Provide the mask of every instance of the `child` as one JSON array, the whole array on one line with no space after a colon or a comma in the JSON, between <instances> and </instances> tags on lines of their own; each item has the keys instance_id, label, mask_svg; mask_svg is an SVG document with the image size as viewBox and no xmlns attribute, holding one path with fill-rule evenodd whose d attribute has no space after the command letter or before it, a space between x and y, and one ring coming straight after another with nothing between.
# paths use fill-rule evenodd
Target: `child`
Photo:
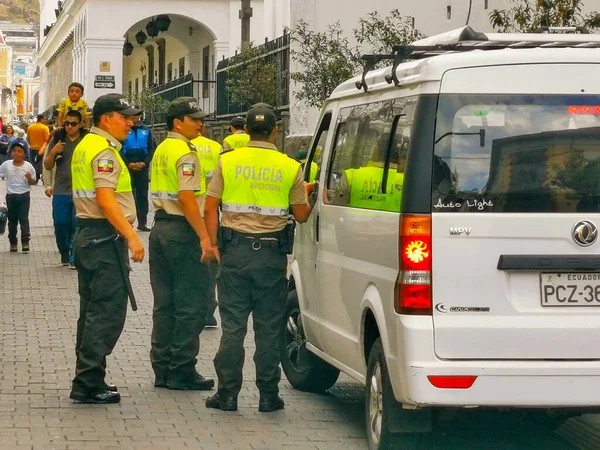
<instances>
[{"instance_id":1,"label":"child","mask_svg":"<svg viewBox=\"0 0 600 450\"><path fill-rule=\"evenodd\" d=\"M22 252L29 252L30 229L29 222L30 197L31 185L36 184L36 173L34 168L29 162L25 161L26 153L25 148L20 144L16 144L12 150L12 155L13 159L5 162L0 166L0 175L7 178L6 190L7 188L6 202L8 210L8 221L10 248L10 252L18 252L17 239L17 227L20 223L21 229Z\"/></svg>"},{"instance_id":2,"label":"child","mask_svg":"<svg viewBox=\"0 0 600 450\"><path fill-rule=\"evenodd\" d=\"M83 85L79 83L71 83L68 90L68 96L62 100L57 110L58 112L57 125L59 129L62 129L63 124L63 120L69 110L78 110L84 118L85 126L86 130L90 128L90 115L87 102L82 98L84 91Z\"/></svg>"}]
</instances>

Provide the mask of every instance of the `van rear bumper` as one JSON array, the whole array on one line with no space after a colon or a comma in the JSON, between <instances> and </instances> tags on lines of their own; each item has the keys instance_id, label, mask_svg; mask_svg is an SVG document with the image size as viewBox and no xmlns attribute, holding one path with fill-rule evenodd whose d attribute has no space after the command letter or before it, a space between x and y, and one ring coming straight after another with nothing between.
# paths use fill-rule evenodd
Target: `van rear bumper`
<instances>
[{"instance_id":1,"label":"van rear bumper","mask_svg":"<svg viewBox=\"0 0 600 450\"><path fill-rule=\"evenodd\" d=\"M390 351L387 356L389 372L396 399L403 404L418 406L538 408L587 410L600 407L600 361L494 360L490 361L480 360L441 360L435 356L432 321L431 317L397 316L397 339L390 343ZM438 389L430 383L428 376L477 376L474 384L469 389Z\"/></svg>"}]
</instances>

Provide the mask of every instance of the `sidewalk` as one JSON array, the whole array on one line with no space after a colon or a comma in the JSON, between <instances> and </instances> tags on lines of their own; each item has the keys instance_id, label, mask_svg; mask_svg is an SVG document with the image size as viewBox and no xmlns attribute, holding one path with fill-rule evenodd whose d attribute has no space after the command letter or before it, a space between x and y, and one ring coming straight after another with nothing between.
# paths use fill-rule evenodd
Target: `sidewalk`
<instances>
[{"instance_id":1,"label":"sidewalk","mask_svg":"<svg viewBox=\"0 0 600 450\"><path fill-rule=\"evenodd\" d=\"M204 402L209 393L173 391L153 388L153 375L149 361L152 300L147 263L135 265L132 280L139 305L137 313L129 310L125 330L113 354L108 359L108 381L117 385L123 397L121 404L108 406L74 405L69 399L70 383L74 373L74 339L78 308L76 272L60 266L53 235L50 200L45 198L41 184L32 189L32 253L10 254L6 235L0 238L0 265L2 272L2 297L0 307L0 450L25 449L260 449L366 449L363 422L363 391L356 383L346 379L333 389L331 395L313 395L292 390L287 382L282 382L282 395L286 401L286 410L273 413L258 413L258 394L254 385L253 340L248 336L244 386L239 399L240 410L234 414L205 409ZM198 369L203 375L215 377L212 361L219 342L220 330L209 329L202 333ZM4 196L4 183L0 183L0 194ZM147 244L148 232L142 237Z\"/></svg>"}]
</instances>

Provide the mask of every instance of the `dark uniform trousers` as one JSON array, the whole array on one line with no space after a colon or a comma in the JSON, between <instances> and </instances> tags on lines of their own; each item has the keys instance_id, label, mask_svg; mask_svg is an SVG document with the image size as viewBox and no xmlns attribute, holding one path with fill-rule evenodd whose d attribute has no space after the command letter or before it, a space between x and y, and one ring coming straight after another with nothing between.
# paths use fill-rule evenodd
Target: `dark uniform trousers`
<instances>
[{"instance_id":1,"label":"dark uniform trousers","mask_svg":"<svg viewBox=\"0 0 600 450\"><path fill-rule=\"evenodd\" d=\"M147 224L147 218L149 210L149 201L148 197L149 191L149 168L145 168L140 171L130 171L132 189L136 206L138 225L142 226Z\"/></svg>"},{"instance_id":2,"label":"dark uniform trousers","mask_svg":"<svg viewBox=\"0 0 600 450\"><path fill-rule=\"evenodd\" d=\"M151 362L156 376L172 379L187 380L196 375L195 368L199 351L199 336L206 323L210 290L210 282L208 266L200 262L201 252L198 236L184 217L172 216L168 219L162 218L166 214L158 212L150 235L149 250L150 279L154 298Z\"/></svg>"},{"instance_id":3,"label":"dark uniform trousers","mask_svg":"<svg viewBox=\"0 0 600 450\"><path fill-rule=\"evenodd\" d=\"M216 279L219 269L219 264L214 261L209 265L210 287L208 306L206 320L208 321L212 319L215 313L216 309L218 305L216 289Z\"/></svg>"},{"instance_id":4,"label":"dark uniform trousers","mask_svg":"<svg viewBox=\"0 0 600 450\"><path fill-rule=\"evenodd\" d=\"M92 240L105 238L115 234L115 229L105 220L89 220L90 225L82 225L79 221L75 239L75 264L78 274L80 302L80 314L77 324L76 357L76 374L73 384L73 391L93 394L104 390L104 380L106 372L106 357L110 355L120 336L124 327L127 312L128 292L118 258L122 258L126 270L130 271L127 246L122 239L102 243L96 246L90 245Z\"/></svg>"},{"instance_id":5,"label":"dark uniform trousers","mask_svg":"<svg viewBox=\"0 0 600 450\"><path fill-rule=\"evenodd\" d=\"M287 258L280 250L276 242L271 246L263 245L260 250L255 250L249 245L252 241L241 239L233 239L222 251L221 266L222 270L217 280L219 296L219 307L223 335L214 362L219 382L219 392L236 396L240 391L242 384L242 371L245 354L243 343L247 332L249 314L252 313L256 347L254 358L256 369L256 384L261 394L275 394L279 392L278 384L281 378L279 346L279 340L283 327L282 323L287 295L287 282L286 278Z\"/></svg>"}]
</instances>

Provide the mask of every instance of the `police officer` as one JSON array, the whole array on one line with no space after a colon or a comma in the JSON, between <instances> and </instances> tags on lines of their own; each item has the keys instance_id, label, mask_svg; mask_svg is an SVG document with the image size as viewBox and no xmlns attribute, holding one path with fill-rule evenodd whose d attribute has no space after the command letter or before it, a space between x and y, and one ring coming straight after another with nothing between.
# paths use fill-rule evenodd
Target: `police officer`
<instances>
[{"instance_id":1,"label":"police officer","mask_svg":"<svg viewBox=\"0 0 600 450\"><path fill-rule=\"evenodd\" d=\"M226 151L232 150L238 148L246 147L250 140L250 136L244 131L245 125L245 118L237 116L239 117L234 117L230 123L230 130L232 134L226 137L223 142L223 150Z\"/></svg>"},{"instance_id":2,"label":"police officer","mask_svg":"<svg viewBox=\"0 0 600 450\"><path fill-rule=\"evenodd\" d=\"M298 222L306 222L311 209L308 203L305 188L299 163L279 152L274 144L277 133L276 116L271 106L257 104L248 112L246 129L251 139L247 147L222 154L208 190L205 213L211 241L222 249L221 274L218 281L222 336L219 349L214 361L219 383L218 392L206 400L206 407L230 411L237 410L237 397L242 385L242 370L244 359L244 344L249 314L253 314L256 348L254 358L256 365L256 383L260 393L259 412L273 411L284 408L284 402L279 396L280 368L279 342L287 293L286 286L287 253L291 251L293 227L288 227L289 209ZM222 201L222 227L217 236L218 216L217 208Z\"/></svg>"},{"instance_id":3,"label":"police officer","mask_svg":"<svg viewBox=\"0 0 600 450\"><path fill-rule=\"evenodd\" d=\"M144 259L144 247L131 224L135 221L136 213L129 172L119 153L121 141L125 140L133 123L131 117L139 113L121 94L108 94L97 99L93 111L94 126L74 151L71 166L73 197L77 218L77 228L75 240L75 263L78 273L80 301L80 316L77 324L76 361L76 375L72 383L70 398L78 402L103 404L121 402L116 387L105 383L106 358L112 351L122 331L125 322L128 296L132 297L129 276L128 247L131 252L133 261L140 262Z\"/></svg>"},{"instance_id":4,"label":"police officer","mask_svg":"<svg viewBox=\"0 0 600 450\"><path fill-rule=\"evenodd\" d=\"M200 161L195 147L190 141L198 136L202 118L206 115L198 108L195 98L182 97L172 101L167 110L168 137L156 150L152 161L151 194L155 210L155 224L150 235L149 253L150 257L150 277L154 298L151 362L155 373L155 386L179 390L210 390L214 385L214 381L197 373L195 367L199 350L199 336L203 327L208 307L210 282L208 263L218 255L218 248L214 251L201 214L204 203L205 188Z\"/></svg>"},{"instance_id":5,"label":"police officer","mask_svg":"<svg viewBox=\"0 0 600 450\"><path fill-rule=\"evenodd\" d=\"M200 135L192 140L192 144L196 147L200 161L202 171L206 187L210 183L220 155L223 151L222 146L217 142L206 137L206 129L203 118L201 124L199 131ZM210 283L210 290L209 301L205 324L206 327L217 327L217 322L214 314L217 306L216 291L216 277L218 269L218 265L214 263L209 265ZM200 214L204 215L203 207Z\"/></svg>"},{"instance_id":6,"label":"police officer","mask_svg":"<svg viewBox=\"0 0 600 450\"><path fill-rule=\"evenodd\" d=\"M149 167L155 147L151 131L142 124L141 114L133 118L134 124L127 138L123 143L121 154L131 174L133 193L136 204L138 224L137 226L138 230L146 232L151 230L147 226L147 218L149 207L148 194L149 186Z\"/></svg>"}]
</instances>

